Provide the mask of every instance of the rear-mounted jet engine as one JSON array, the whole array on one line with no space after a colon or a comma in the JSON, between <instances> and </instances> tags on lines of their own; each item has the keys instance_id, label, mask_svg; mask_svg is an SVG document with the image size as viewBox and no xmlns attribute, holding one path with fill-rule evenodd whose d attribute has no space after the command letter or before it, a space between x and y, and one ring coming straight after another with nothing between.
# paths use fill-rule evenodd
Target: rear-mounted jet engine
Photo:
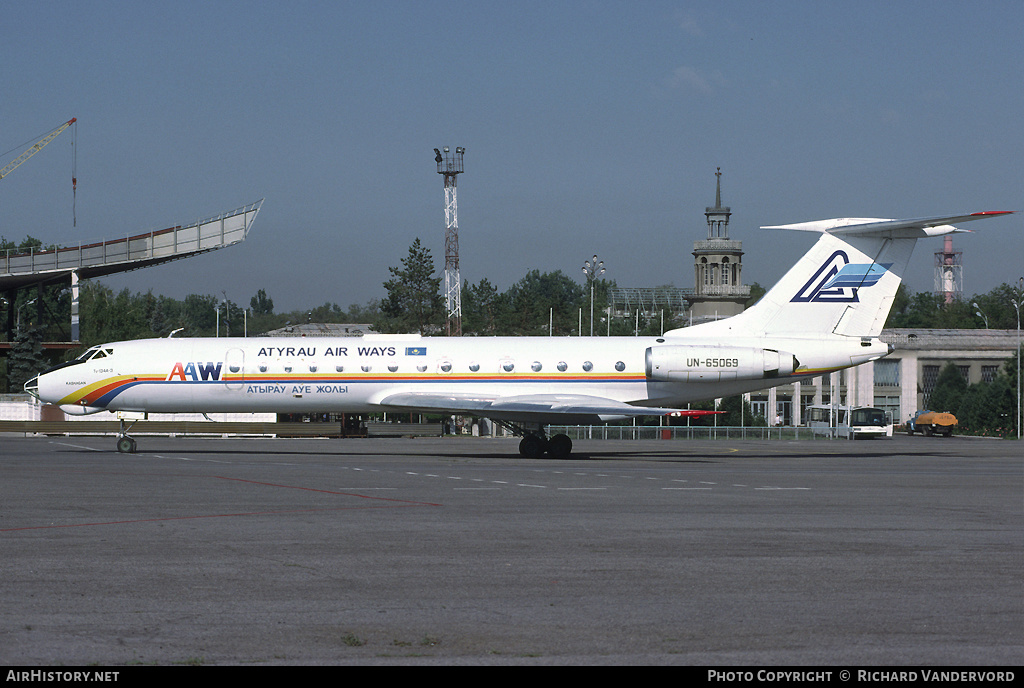
<instances>
[{"instance_id":1,"label":"rear-mounted jet engine","mask_svg":"<svg viewBox=\"0 0 1024 688\"><path fill-rule=\"evenodd\" d=\"M780 377L792 374L799 364L796 358L791 354L770 349L746 347L669 345L647 348L646 353L646 375L648 380L672 382L714 382L732 380L751 380Z\"/></svg>"}]
</instances>

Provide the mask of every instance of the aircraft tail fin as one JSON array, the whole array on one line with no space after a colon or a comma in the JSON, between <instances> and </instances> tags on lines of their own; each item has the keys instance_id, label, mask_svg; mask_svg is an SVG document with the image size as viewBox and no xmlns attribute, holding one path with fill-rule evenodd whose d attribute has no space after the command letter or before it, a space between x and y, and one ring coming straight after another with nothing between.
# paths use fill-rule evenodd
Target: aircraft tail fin
<instances>
[{"instance_id":1,"label":"aircraft tail fin","mask_svg":"<svg viewBox=\"0 0 1024 688\"><path fill-rule=\"evenodd\" d=\"M949 224L1003 215L1005 211L912 220L838 219L762 228L818 232L822 235L812 248L752 307L732 318L711 325L725 326L732 332L740 331L776 336L836 335L854 337L877 337L883 328L917 239L963 231Z\"/></svg>"}]
</instances>

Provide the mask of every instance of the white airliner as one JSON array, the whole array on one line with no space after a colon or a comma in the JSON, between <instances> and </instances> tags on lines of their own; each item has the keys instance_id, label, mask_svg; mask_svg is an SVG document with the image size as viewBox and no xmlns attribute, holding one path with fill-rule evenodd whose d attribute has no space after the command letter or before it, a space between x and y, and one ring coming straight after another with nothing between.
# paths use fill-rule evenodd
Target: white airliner
<instances>
[{"instance_id":1,"label":"white airliner","mask_svg":"<svg viewBox=\"0 0 1024 688\"><path fill-rule=\"evenodd\" d=\"M74 361L54 367L26 383L25 389L43 402L60 406L66 413L125 412L417 412L470 415L496 420L523 437L519 451L525 456L569 456L572 441L565 435L545 436L547 424L586 424L645 415L702 415L708 411L681 411L688 403L765 389L879 359L892 350L878 338L917 239L962 231L950 225L1009 213L984 213L912 220L837 219L771 227L820 233L818 241L757 304L734 317L667 332L661 337L533 337L457 338L410 335L370 335L359 338L169 338L118 342L92 347ZM134 453L136 446L122 422L117 450Z\"/></svg>"}]
</instances>

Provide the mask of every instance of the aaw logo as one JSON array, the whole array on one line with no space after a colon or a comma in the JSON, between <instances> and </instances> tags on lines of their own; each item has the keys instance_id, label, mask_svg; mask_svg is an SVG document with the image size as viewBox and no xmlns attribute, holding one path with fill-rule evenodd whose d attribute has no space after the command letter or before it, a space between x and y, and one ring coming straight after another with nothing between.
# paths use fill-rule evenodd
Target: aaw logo
<instances>
[{"instance_id":1,"label":"aaw logo","mask_svg":"<svg viewBox=\"0 0 1024 688\"><path fill-rule=\"evenodd\" d=\"M183 365L181 362L177 362L166 379L168 381L174 380L183 381L191 380L192 381L215 381L220 379L223 362L208 362L204 364L200 362L189 362Z\"/></svg>"},{"instance_id":2,"label":"aaw logo","mask_svg":"<svg viewBox=\"0 0 1024 688\"><path fill-rule=\"evenodd\" d=\"M858 302L858 289L874 286L886 272L892 264L852 264L844 251L836 250L803 286L791 300L791 302L824 302L829 303Z\"/></svg>"}]
</instances>

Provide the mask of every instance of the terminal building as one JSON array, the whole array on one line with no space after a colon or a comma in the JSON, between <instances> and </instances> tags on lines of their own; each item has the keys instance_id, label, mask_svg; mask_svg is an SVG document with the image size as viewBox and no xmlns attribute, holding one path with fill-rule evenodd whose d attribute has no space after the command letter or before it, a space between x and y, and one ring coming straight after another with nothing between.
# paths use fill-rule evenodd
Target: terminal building
<instances>
[{"instance_id":1,"label":"terminal building","mask_svg":"<svg viewBox=\"0 0 1024 688\"><path fill-rule=\"evenodd\" d=\"M802 382L750 394L749 399L753 412L766 418L770 424L805 425L807 406L834 403L841 406L874 406L890 412L895 423L905 422L918 411L929 407L929 398L942 369L949 363L956 365L968 384L992 381L1017 348L1018 334L1015 330L885 329L879 338L895 347L894 352L885 358Z\"/></svg>"}]
</instances>

